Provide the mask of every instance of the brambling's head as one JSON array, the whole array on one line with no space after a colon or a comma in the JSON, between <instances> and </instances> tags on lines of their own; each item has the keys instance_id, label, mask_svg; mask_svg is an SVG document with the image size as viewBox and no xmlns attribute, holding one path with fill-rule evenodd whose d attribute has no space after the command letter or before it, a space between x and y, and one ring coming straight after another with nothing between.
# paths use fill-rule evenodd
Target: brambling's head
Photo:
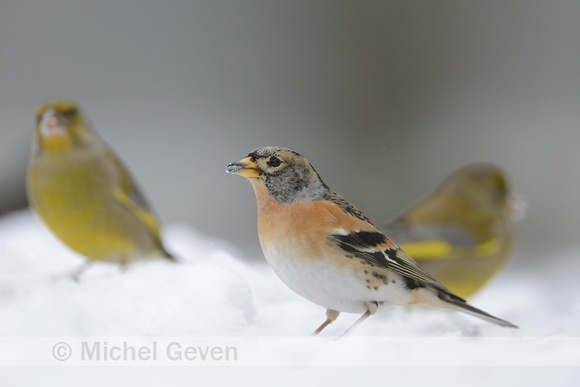
<instances>
[{"instance_id":1,"label":"brambling's head","mask_svg":"<svg viewBox=\"0 0 580 387\"><path fill-rule=\"evenodd\" d=\"M237 162L231 163L227 166L226 172L240 175L247 178L254 184L264 184L272 196L282 203L292 203L322 199L329 190L311 164L300 154L287 148L270 146L256 148L245 158Z\"/></svg>"}]
</instances>

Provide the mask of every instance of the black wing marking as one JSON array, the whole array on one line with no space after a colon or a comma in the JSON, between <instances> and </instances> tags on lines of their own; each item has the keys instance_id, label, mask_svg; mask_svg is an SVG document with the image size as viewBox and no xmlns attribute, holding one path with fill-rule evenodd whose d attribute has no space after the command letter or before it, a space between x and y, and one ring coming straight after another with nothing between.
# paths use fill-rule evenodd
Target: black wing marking
<instances>
[{"instance_id":1,"label":"black wing marking","mask_svg":"<svg viewBox=\"0 0 580 387\"><path fill-rule=\"evenodd\" d=\"M367 231L356 231L342 234L338 233L331 235L334 241L340 249L344 251L345 255L355 257L363 260L371 266L387 268L403 276L409 288L412 289L427 285L451 294L452 293L431 276L423 270L409 257L398 247L394 248L390 247L392 243L386 236L379 232Z\"/></svg>"}]
</instances>

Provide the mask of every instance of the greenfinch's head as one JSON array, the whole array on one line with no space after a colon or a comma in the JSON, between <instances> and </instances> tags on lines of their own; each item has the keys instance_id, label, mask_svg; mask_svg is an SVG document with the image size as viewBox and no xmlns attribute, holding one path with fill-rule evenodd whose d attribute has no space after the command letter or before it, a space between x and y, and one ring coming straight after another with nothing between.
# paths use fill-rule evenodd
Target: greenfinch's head
<instances>
[{"instance_id":1,"label":"greenfinch's head","mask_svg":"<svg viewBox=\"0 0 580 387\"><path fill-rule=\"evenodd\" d=\"M41 105L37 110L36 119L36 131L35 142L37 149L53 153L64 152L73 147L80 146L87 146L94 142L96 138L82 112L74 101L59 100L57 101L50 101Z\"/></svg>"},{"instance_id":2,"label":"greenfinch's head","mask_svg":"<svg viewBox=\"0 0 580 387\"><path fill-rule=\"evenodd\" d=\"M440 190L454 192L478 207L482 209L497 211L504 211L508 205L509 197L510 193L507 179L501 169L494 165L482 163L468 165L456 171L449 176L441 186Z\"/></svg>"}]
</instances>

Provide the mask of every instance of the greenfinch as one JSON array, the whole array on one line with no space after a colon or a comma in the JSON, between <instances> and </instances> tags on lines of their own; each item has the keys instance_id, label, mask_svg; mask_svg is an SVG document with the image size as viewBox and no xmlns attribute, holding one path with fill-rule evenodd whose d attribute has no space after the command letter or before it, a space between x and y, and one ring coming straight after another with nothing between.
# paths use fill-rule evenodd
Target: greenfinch
<instances>
[{"instance_id":1,"label":"greenfinch","mask_svg":"<svg viewBox=\"0 0 580 387\"><path fill-rule=\"evenodd\" d=\"M131 175L121 161L95 131L78 106L73 101L51 101L40 106L37 111L36 128L27 178L27 195L32 208L53 233L65 244L91 261L106 261L124 265L135 261L158 258L175 260L164 248L157 219Z\"/></svg>"},{"instance_id":2,"label":"greenfinch","mask_svg":"<svg viewBox=\"0 0 580 387\"><path fill-rule=\"evenodd\" d=\"M438 279L442 284L461 297L469 297L482 287L494 274L503 267L511 253L514 240L513 217L516 213L518 204L510 193L507 178L499 168L491 164L480 163L468 165L456 171L446 178L437 190L391 222L381 227L381 231L396 240L400 247L426 271Z\"/></svg>"}]
</instances>

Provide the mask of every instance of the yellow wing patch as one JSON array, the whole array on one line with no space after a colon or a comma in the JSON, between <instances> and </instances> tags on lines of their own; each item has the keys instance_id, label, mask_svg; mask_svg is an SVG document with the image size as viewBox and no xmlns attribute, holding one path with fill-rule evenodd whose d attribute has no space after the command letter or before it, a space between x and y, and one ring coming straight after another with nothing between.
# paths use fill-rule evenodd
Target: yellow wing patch
<instances>
[{"instance_id":1,"label":"yellow wing patch","mask_svg":"<svg viewBox=\"0 0 580 387\"><path fill-rule=\"evenodd\" d=\"M489 241L473 246L455 246L444 240L435 240L421 241L401 244L400 247L408 255L414 259L423 260L430 260L453 259L454 256L469 254L481 259L485 258L497 253L500 248L500 242L496 239L490 239Z\"/></svg>"},{"instance_id":2,"label":"yellow wing patch","mask_svg":"<svg viewBox=\"0 0 580 387\"><path fill-rule=\"evenodd\" d=\"M156 219L155 215L149 210L140 206L137 204L119 188L114 189L114 194L117 200L124 206L137 218L143 223L144 223L156 238L159 238L159 226Z\"/></svg>"}]
</instances>

